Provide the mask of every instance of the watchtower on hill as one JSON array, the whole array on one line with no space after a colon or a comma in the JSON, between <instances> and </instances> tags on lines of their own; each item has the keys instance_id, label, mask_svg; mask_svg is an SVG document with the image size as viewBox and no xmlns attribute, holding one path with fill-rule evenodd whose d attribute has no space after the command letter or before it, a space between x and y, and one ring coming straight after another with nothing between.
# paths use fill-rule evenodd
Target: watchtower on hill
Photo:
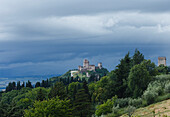
<instances>
[{"instance_id":1,"label":"watchtower on hill","mask_svg":"<svg viewBox=\"0 0 170 117\"><path fill-rule=\"evenodd\" d=\"M162 65L166 66L166 57L158 57L158 66Z\"/></svg>"}]
</instances>

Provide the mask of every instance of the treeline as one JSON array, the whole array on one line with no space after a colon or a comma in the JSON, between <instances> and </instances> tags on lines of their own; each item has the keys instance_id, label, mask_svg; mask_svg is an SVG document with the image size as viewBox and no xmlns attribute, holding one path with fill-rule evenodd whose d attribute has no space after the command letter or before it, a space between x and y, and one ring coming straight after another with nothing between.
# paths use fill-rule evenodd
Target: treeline
<instances>
[{"instance_id":1,"label":"treeline","mask_svg":"<svg viewBox=\"0 0 170 117\"><path fill-rule=\"evenodd\" d=\"M14 90L19 90L25 87L32 88L40 87L44 87L45 88L50 87L51 84L48 79L46 80L42 80L41 84L40 82L36 82L35 86L33 86L33 84L28 80L29 81L25 83L24 81L21 85L20 81L16 82L18 83L14 82L9 82L9 83L6 87L5 93L6 92L8 92Z\"/></svg>"}]
</instances>

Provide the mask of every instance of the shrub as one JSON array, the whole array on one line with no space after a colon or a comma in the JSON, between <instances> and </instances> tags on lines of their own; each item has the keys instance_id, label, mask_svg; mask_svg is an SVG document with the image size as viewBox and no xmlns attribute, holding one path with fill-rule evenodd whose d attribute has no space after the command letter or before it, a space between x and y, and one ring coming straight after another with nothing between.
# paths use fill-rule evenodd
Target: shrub
<instances>
[{"instance_id":1,"label":"shrub","mask_svg":"<svg viewBox=\"0 0 170 117\"><path fill-rule=\"evenodd\" d=\"M115 106L113 106L112 111L114 114L117 114L119 110L119 105Z\"/></svg>"},{"instance_id":2,"label":"shrub","mask_svg":"<svg viewBox=\"0 0 170 117\"><path fill-rule=\"evenodd\" d=\"M116 100L114 105L117 106L118 104L120 108L128 106L128 105L130 98L120 98Z\"/></svg>"},{"instance_id":3,"label":"shrub","mask_svg":"<svg viewBox=\"0 0 170 117\"><path fill-rule=\"evenodd\" d=\"M169 83L165 84L165 93L170 93L170 81Z\"/></svg>"},{"instance_id":4,"label":"shrub","mask_svg":"<svg viewBox=\"0 0 170 117\"><path fill-rule=\"evenodd\" d=\"M170 99L170 93L160 96L158 96L155 101L158 102L165 100Z\"/></svg>"},{"instance_id":5,"label":"shrub","mask_svg":"<svg viewBox=\"0 0 170 117\"><path fill-rule=\"evenodd\" d=\"M128 104L135 107L140 107L142 104L142 99L141 98L135 99L131 99L130 97Z\"/></svg>"},{"instance_id":6,"label":"shrub","mask_svg":"<svg viewBox=\"0 0 170 117\"><path fill-rule=\"evenodd\" d=\"M136 108L132 106L128 106L126 110L124 111L127 112L128 116L131 117L134 112L135 112Z\"/></svg>"},{"instance_id":7,"label":"shrub","mask_svg":"<svg viewBox=\"0 0 170 117\"><path fill-rule=\"evenodd\" d=\"M104 115L108 113L111 113L112 111L113 106L116 98L112 98L112 99L113 100L109 99L105 102L102 104L97 106L97 110L95 112L96 115L99 116Z\"/></svg>"},{"instance_id":8,"label":"shrub","mask_svg":"<svg viewBox=\"0 0 170 117\"><path fill-rule=\"evenodd\" d=\"M157 93L159 94L157 95L161 95L163 93L164 83L159 81L155 81L151 83L150 83L147 88L147 90L153 91Z\"/></svg>"},{"instance_id":9,"label":"shrub","mask_svg":"<svg viewBox=\"0 0 170 117\"><path fill-rule=\"evenodd\" d=\"M143 98L146 100L147 104L151 104L155 102L155 99L158 95L159 94L155 92L150 90L146 90L143 95Z\"/></svg>"}]
</instances>

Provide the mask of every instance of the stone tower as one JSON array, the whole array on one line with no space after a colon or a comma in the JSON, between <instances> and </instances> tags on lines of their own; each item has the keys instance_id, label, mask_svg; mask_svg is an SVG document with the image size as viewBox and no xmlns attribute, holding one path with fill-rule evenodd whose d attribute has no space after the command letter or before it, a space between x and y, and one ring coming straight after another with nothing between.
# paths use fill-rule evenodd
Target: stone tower
<instances>
[{"instance_id":1,"label":"stone tower","mask_svg":"<svg viewBox=\"0 0 170 117\"><path fill-rule=\"evenodd\" d=\"M86 58L83 63L83 67L85 68L89 68L89 62Z\"/></svg>"},{"instance_id":2,"label":"stone tower","mask_svg":"<svg viewBox=\"0 0 170 117\"><path fill-rule=\"evenodd\" d=\"M158 66L162 65L166 66L166 57L158 57Z\"/></svg>"},{"instance_id":3,"label":"stone tower","mask_svg":"<svg viewBox=\"0 0 170 117\"><path fill-rule=\"evenodd\" d=\"M98 64L99 69L103 68L102 67L102 63L101 62L99 63Z\"/></svg>"}]
</instances>

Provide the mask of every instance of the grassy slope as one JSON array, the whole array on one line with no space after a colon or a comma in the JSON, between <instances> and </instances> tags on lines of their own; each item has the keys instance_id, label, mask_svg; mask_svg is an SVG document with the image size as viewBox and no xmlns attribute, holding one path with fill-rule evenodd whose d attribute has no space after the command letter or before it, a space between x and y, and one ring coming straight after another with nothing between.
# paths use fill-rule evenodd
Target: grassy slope
<instances>
[{"instance_id":1,"label":"grassy slope","mask_svg":"<svg viewBox=\"0 0 170 117\"><path fill-rule=\"evenodd\" d=\"M133 116L137 115L141 117L153 117L153 111L155 111L155 117L163 117L163 115L168 115L166 116L170 117L170 99L168 100L167 100L157 103L150 105L146 107L137 109L133 115ZM122 117L129 117L127 115L123 115Z\"/></svg>"}]
</instances>

